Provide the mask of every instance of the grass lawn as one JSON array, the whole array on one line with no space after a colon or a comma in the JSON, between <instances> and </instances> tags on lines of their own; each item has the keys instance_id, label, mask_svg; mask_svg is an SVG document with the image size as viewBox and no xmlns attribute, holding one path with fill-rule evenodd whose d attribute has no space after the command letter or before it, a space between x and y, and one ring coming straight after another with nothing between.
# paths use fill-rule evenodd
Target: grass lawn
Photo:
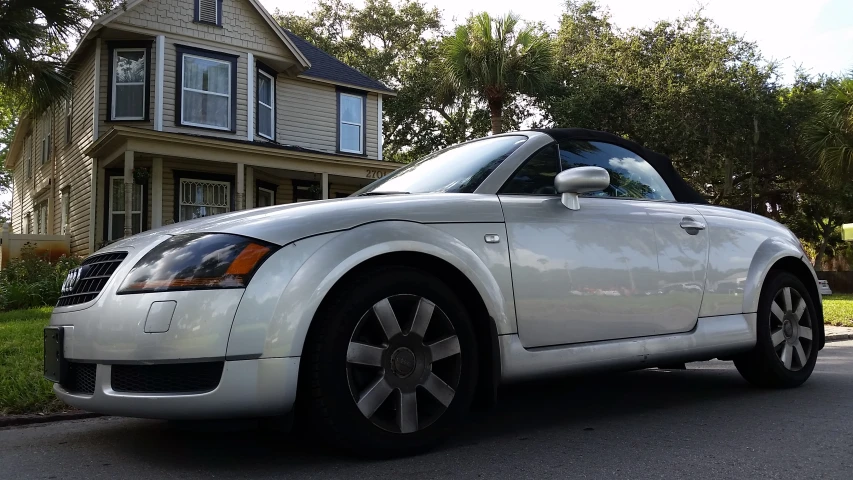
<instances>
[{"instance_id":1,"label":"grass lawn","mask_svg":"<svg viewBox=\"0 0 853 480\"><path fill-rule=\"evenodd\" d=\"M68 408L56 398L52 391L52 384L43 378L43 327L47 325L50 317L51 308L29 310L22 310L0 313L0 414L40 413L64 410Z\"/></svg>"},{"instance_id":2,"label":"grass lawn","mask_svg":"<svg viewBox=\"0 0 853 480\"><path fill-rule=\"evenodd\" d=\"M823 297L823 304L825 324L839 326L853 327L853 294L834 294Z\"/></svg>"}]
</instances>

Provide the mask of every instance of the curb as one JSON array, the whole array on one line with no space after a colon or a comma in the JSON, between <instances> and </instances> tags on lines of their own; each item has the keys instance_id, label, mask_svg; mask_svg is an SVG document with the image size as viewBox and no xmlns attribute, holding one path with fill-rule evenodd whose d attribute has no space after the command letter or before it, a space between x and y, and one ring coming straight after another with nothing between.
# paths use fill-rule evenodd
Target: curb
<instances>
[{"instance_id":1,"label":"curb","mask_svg":"<svg viewBox=\"0 0 853 480\"><path fill-rule=\"evenodd\" d=\"M0 416L0 428L33 424L46 423L59 421L85 419L100 417L105 415L95 413L78 411L76 412L64 412L42 415L18 415Z\"/></svg>"},{"instance_id":2,"label":"curb","mask_svg":"<svg viewBox=\"0 0 853 480\"><path fill-rule=\"evenodd\" d=\"M853 339L853 334L842 333L844 334L827 334L825 340L827 342L845 341Z\"/></svg>"}]
</instances>

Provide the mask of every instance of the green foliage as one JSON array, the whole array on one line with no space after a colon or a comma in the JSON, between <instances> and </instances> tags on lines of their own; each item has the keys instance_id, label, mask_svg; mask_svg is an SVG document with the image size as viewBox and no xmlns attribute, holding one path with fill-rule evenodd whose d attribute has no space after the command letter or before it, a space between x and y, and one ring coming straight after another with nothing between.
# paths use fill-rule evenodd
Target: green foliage
<instances>
[{"instance_id":1,"label":"green foliage","mask_svg":"<svg viewBox=\"0 0 853 480\"><path fill-rule=\"evenodd\" d=\"M840 326L853 327L853 295L847 294L835 294L823 297L824 323L829 325Z\"/></svg>"},{"instance_id":2,"label":"green foliage","mask_svg":"<svg viewBox=\"0 0 853 480\"><path fill-rule=\"evenodd\" d=\"M853 178L853 71L851 76L829 84L822 90L816 93L817 110L812 121L805 131L805 138L808 145L810 155L817 159L825 178L835 184L839 183L848 182Z\"/></svg>"},{"instance_id":3,"label":"green foliage","mask_svg":"<svg viewBox=\"0 0 853 480\"><path fill-rule=\"evenodd\" d=\"M21 249L20 259L11 259L6 267L0 271L0 310L24 309L55 305L58 299L62 285L67 276L69 270L79 265L79 259L63 256L54 264L36 254L33 246L27 245Z\"/></svg>"},{"instance_id":4,"label":"green foliage","mask_svg":"<svg viewBox=\"0 0 853 480\"><path fill-rule=\"evenodd\" d=\"M453 34L445 38L442 45L442 62L450 84L461 90L471 91L488 105L491 114L492 132L496 134L502 131L502 118L504 105L512 95L538 96L549 89L554 60L554 53L550 37L533 25L521 25L519 16L511 14L495 18L484 12L469 18L466 24L457 26Z\"/></svg>"},{"instance_id":5,"label":"green foliage","mask_svg":"<svg viewBox=\"0 0 853 480\"><path fill-rule=\"evenodd\" d=\"M22 310L0 313L0 415L44 413L60 411L68 408L52 393L52 384L43 378L43 328L48 324L51 312L50 307L31 310Z\"/></svg>"}]
</instances>

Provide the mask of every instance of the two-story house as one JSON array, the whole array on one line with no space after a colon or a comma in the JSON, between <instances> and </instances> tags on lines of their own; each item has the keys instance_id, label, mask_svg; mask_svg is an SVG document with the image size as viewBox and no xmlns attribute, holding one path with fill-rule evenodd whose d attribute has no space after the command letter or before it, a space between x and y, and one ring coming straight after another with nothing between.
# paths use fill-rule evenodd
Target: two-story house
<instances>
[{"instance_id":1,"label":"two-story house","mask_svg":"<svg viewBox=\"0 0 853 480\"><path fill-rule=\"evenodd\" d=\"M105 243L161 225L241 209L345 196L400 166L382 159L382 99L394 92L279 26L257 0L133 0L95 21L66 62L73 73L73 96L60 100L42 116L22 118L6 162L14 173L12 233L70 235L71 253L85 256Z\"/></svg>"}]
</instances>

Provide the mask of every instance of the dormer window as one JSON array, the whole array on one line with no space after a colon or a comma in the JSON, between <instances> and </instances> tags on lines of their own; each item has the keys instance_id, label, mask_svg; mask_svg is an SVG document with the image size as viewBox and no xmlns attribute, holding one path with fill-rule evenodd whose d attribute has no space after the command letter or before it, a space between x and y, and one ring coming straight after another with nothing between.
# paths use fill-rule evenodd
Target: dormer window
<instances>
[{"instance_id":1,"label":"dormer window","mask_svg":"<svg viewBox=\"0 0 853 480\"><path fill-rule=\"evenodd\" d=\"M222 26L222 0L195 0L195 22L204 23L218 26Z\"/></svg>"}]
</instances>

